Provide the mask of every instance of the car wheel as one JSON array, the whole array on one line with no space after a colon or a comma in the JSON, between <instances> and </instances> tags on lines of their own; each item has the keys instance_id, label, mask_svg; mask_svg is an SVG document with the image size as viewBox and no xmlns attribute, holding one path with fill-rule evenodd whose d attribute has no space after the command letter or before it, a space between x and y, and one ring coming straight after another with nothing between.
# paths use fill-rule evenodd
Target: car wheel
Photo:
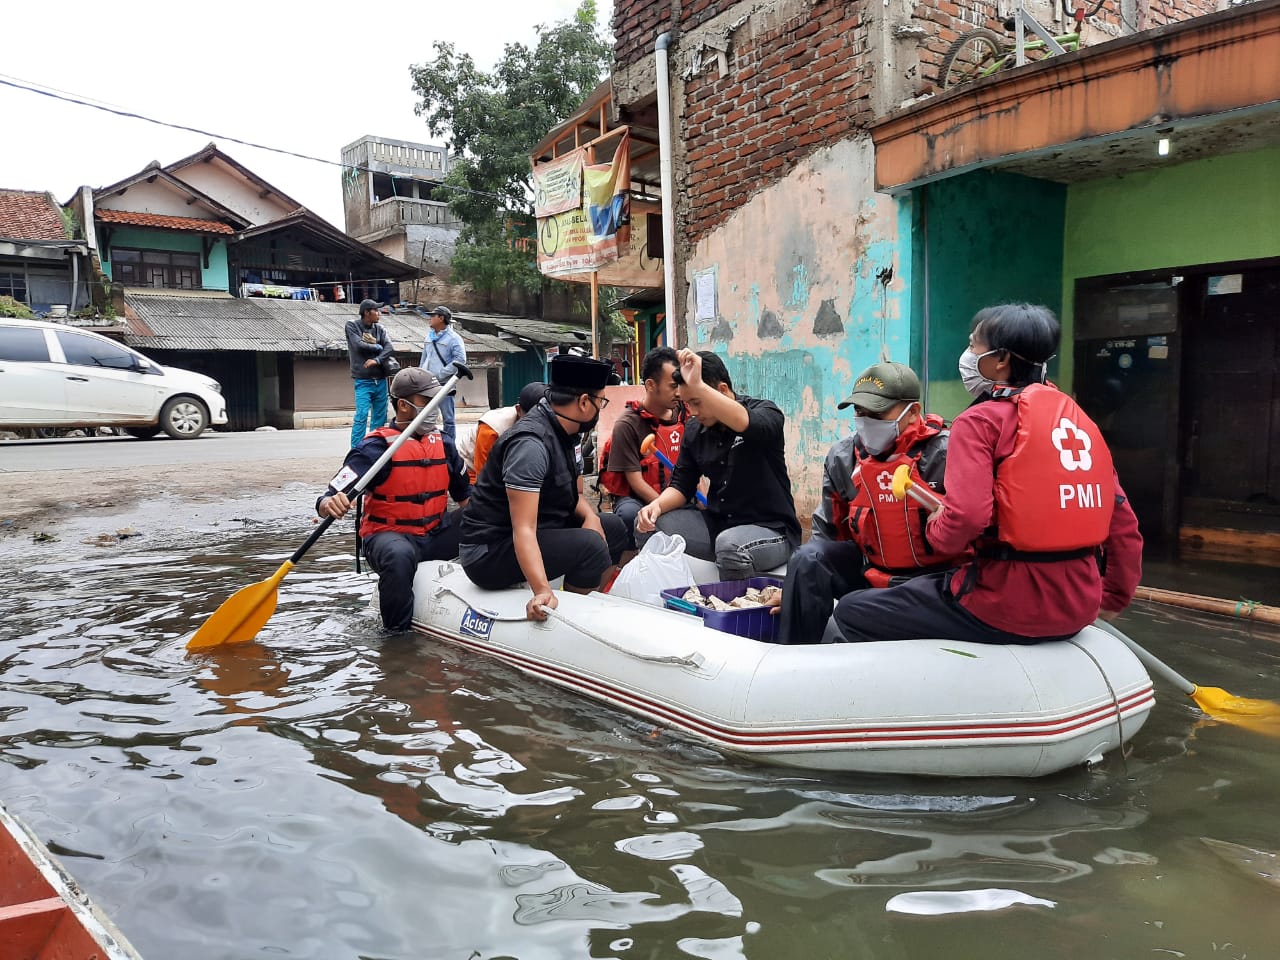
<instances>
[{"instance_id":1,"label":"car wheel","mask_svg":"<svg viewBox=\"0 0 1280 960\"><path fill-rule=\"evenodd\" d=\"M146 427L129 427L123 428L126 433L134 437L141 439L151 439L158 435L161 431L159 426L150 426Z\"/></svg>"},{"instance_id":2,"label":"car wheel","mask_svg":"<svg viewBox=\"0 0 1280 960\"><path fill-rule=\"evenodd\" d=\"M203 433L208 424L209 416L203 405L193 398L184 396L172 398L163 405L160 417L160 426L169 437L176 439L194 439Z\"/></svg>"}]
</instances>

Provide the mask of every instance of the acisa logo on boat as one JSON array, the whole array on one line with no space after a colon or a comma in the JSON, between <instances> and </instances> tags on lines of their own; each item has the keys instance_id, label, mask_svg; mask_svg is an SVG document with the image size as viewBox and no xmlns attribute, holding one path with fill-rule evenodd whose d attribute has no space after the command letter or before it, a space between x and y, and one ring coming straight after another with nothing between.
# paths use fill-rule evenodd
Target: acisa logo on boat
<instances>
[{"instance_id":1,"label":"acisa logo on boat","mask_svg":"<svg viewBox=\"0 0 1280 960\"><path fill-rule=\"evenodd\" d=\"M460 624L460 630L462 634L485 639L489 637L493 624L492 618L481 615L471 608L467 608L462 617Z\"/></svg>"}]
</instances>

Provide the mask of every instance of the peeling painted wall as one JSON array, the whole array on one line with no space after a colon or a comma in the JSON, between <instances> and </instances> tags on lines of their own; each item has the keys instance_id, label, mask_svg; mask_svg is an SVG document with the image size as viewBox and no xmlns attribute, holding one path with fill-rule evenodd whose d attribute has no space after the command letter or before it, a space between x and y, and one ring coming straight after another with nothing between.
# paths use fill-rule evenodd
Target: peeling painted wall
<instances>
[{"instance_id":1,"label":"peeling painted wall","mask_svg":"<svg viewBox=\"0 0 1280 960\"><path fill-rule=\"evenodd\" d=\"M881 358L913 363L910 321L911 201L872 192L872 142L863 136L822 149L799 164L789 176L760 193L694 246L686 267L689 297L684 313L689 345L696 349L713 349L724 355L737 391L775 401L787 416L788 463L800 516L807 519L820 493L822 464L828 447L851 428L851 414L835 408L849 394L854 376ZM697 321L699 278L713 276L715 316Z\"/></svg>"}]
</instances>

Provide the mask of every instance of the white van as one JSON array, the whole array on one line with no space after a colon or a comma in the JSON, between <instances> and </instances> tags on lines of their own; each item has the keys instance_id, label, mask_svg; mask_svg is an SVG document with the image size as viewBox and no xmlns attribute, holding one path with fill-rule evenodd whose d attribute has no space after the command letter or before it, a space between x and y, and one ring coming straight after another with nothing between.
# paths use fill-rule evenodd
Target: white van
<instances>
[{"instance_id":1,"label":"white van","mask_svg":"<svg viewBox=\"0 0 1280 960\"><path fill-rule=\"evenodd\" d=\"M0 428L32 428L121 427L137 437L153 437L161 431L178 440L198 437L208 426L227 424L226 404L219 382L190 371L160 365L120 343L91 332L52 322L0 318Z\"/></svg>"}]
</instances>

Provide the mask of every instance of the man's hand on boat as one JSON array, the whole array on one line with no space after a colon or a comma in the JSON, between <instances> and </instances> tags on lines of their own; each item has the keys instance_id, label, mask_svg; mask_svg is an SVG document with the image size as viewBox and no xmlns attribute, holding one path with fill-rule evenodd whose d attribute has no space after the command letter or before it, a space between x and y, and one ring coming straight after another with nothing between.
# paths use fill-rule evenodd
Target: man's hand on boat
<instances>
[{"instance_id":1,"label":"man's hand on boat","mask_svg":"<svg viewBox=\"0 0 1280 960\"><path fill-rule=\"evenodd\" d=\"M558 605L558 601L552 590L549 588L542 591L536 592L527 604L526 611L528 619L538 621L544 621L549 618L542 609L543 605L554 610Z\"/></svg>"},{"instance_id":2,"label":"man's hand on boat","mask_svg":"<svg viewBox=\"0 0 1280 960\"><path fill-rule=\"evenodd\" d=\"M322 499L318 505L318 511L322 516L340 519L351 509L351 501L344 493L339 492L331 496Z\"/></svg>"}]
</instances>

